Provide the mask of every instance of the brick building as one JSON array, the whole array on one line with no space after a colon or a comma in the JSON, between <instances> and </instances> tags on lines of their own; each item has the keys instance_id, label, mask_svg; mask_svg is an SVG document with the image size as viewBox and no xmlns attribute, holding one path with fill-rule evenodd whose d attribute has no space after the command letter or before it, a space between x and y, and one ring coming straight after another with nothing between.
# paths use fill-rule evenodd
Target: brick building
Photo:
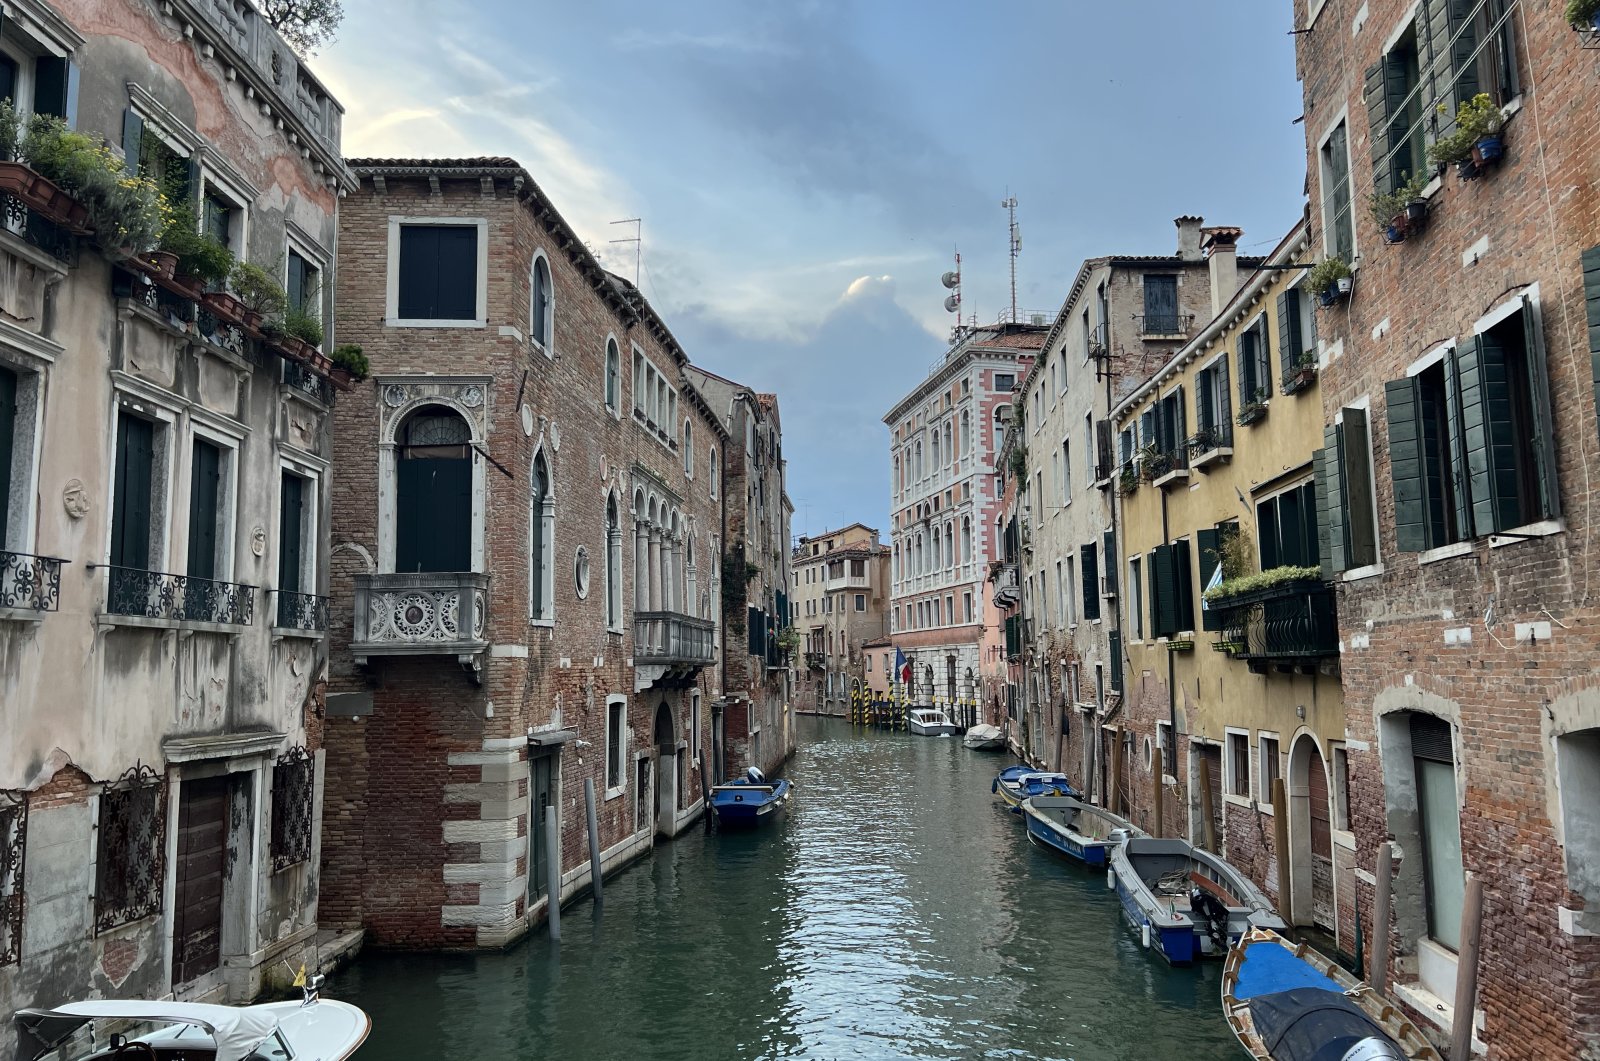
<instances>
[{"instance_id":1,"label":"brick building","mask_svg":"<svg viewBox=\"0 0 1600 1061\"><path fill-rule=\"evenodd\" d=\"M1342 257L1355 274L1348 293L1332 288L1318 322L1324 421L1330 570L1336 576L1358 911L1370 941L1377 845L1391 838L1399 848L1390 954L1395 999L1439 1038L1466 1016L1453 1012L1465 874L1480 879L1485 895L1475 1028L1488 1058L1591 1059L1600 1047L1600 802L1600 621L1591 584L1600 549L1593 516L1600 456L1595 398L1600 352L1600 225L1595 189L1600 163L1592 114L1600 98L1590 34L1573 32L1556 3L1297 0L1297 69L1302 80L1314 257ZM1427 166L1424 152L1452 133L1458 104L1484 92L1503 117L1503 157L1483 165ZM1427 218L1392 245L1364 207L1371 191L1387 192L1420 174Z\"/></svg>"},{"instance_id":2,"label":"brick building","mask_svg":"<svg viewBox=\"0 0 1600 1061\"><path fill-rule=\"evenodd\" d=\"M879 543L877 530L858 523L840 529L800 538L791 560L791 620L801 633L802 662L796 662L796 707L809 712L846 715L853 691L875 669L883 673L882 659L870 658L863 653L864 644L878 640L888 632L889 547Z\"/></svg>"},{"instance_id":3,"label":"brick building","mask_svg":"<svg viewBox=\"0 0 1600 1061\"><path fill-rule=\"evenodd\" d=\"M316 952L319 885L317 846L325 756L320 741L323 671L331 384L259 333L216 312L185 279L116 253L116 233L73 234L52 204L5 195L0 240L0 670L0 1012L91 997L248 1002ZM178 204L174 224L213 235L235 257L269 268L277 261L332 275L337 195L349 183L339 150L341 109L256 11L177 1L83 0L58 9L40 0L18 0L0 23L5 93L22 113L51 114L105 143L127 172L164 177ZM322 317L326 290L300 286L301 309ZM0 1022L0 1053L11 1054L16 1027Z\"/></svg>"},{"instance_id":4,"label":"brick building","mask_svg":"<svg viewBox=\"0 0 1600 1061\"><path fill-rule=\"evenodd\" d=\"M510 158L352 161L360 186L341 207L339 303L345 338L365 347L374 375L341 405L334 446L340 478L333 505L332 689L327 737L339 765L328 781L324 871L328 920L363 925L378 946L463 948L502 946L548 915L548 864L557 859L562 901L589 886L584 784L594 783L605 872L643 855L703 812L703 789L720 778L724 581L726 425L689 379L686 354L634 286L601 268L526 171ZM553 807L560 825L559 852L546 844L545 816Z\"/></svg>"}]
</instances>

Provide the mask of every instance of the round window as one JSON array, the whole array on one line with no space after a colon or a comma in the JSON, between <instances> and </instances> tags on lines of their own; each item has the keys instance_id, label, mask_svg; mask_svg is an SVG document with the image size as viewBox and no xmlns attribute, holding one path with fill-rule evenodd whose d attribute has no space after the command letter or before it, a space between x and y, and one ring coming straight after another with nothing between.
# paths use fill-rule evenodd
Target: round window
<instances>
[{"instance_id":1,"label":"round window","mask_svg":"<svg viewBox=\"0 0 1600 1061\"><path fill-rule=\"evenodd\" d=\"M586 547L580 546L576 549L574 573L576 593L580 599L586 599L589 593L590 579L590 566L588 554Z\"/></svg>"},{"instance_id":2,"label":"round window","mask_svg":"<svg viewBox=\"0 0 1600 1061\"><path fill-rule=\"evenodd\" d=\"M1143 751L1144 763L1147 770L1151 770L1153 763L1153 748L1151 738L1146 736L1143 742Z\"/></svg>"}]
</instances>

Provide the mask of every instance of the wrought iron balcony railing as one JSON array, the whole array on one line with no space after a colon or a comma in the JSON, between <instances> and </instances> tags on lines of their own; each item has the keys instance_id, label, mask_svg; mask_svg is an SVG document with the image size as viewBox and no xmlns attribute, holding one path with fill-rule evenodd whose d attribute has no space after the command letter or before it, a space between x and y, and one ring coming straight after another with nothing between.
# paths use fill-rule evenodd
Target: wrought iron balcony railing
<instances>
[{"instance_id":1,"label":"wrought iron balcony railing","mask_svg":"<svg viewBox=\"0 0 1600 1061\"><path fill-rule=\"evenodd\" d=\"M486 649L485 633L489 574L473 572L422 572L418 573L367 573L355 575L352 653L358 663L365 663L369 657L384 655L454 655L463 660Z\"/></svg>"},{"instance_id":2,"label":"wrought iron balcony railing","mask_svg":"<svg viewBox=\"0 0 1600 1061\"><path fill-rule=\"evenodd\" d=\"M804 655L805 662L808 669L820 670L825 669L826 663L826 658L824 653L820 652L806 652Z\"/></svg>"},{"instance_id":3,"label":"wrought iron balcony railing","mask_svg":"<svg viewBox=\"0 0 1600 1061\"><path fill-rule=\"evenodd\" d=\"M1187 335L1191 329L1194 318L1193 314L1170 313L1172 314L1151 314L1135 315L1139 332L1143 336Z\"/></svg>"},{"instance_id":4,"label":"wrought iron balcony railing","mask_svg":"<svg viewBox=\"0 0 1600 1061\"><path fill-rule=\"evenodd\" d=\"M640 611L634 615L634 652L636 661L647 664L683 664L705 666L713 661L714 622L670 611Z\"/></svg>"},{"instance_id":5,"label":"wrought iron balcony railing","mask_svg":"<svg viewBox=\"0 0 1600 1061\"><path fill-rule=\"evenodd\" d=\"M1325 658L1339 655L1335 588L1320 581L1310 579L1277 585L1217 602L1223 622L1219 645L1232 657L1250 661L1254 670L1258 664L1313 664Z\"/></svg>"},{"instance_id":6,"label":"wrought iron balcony railing","mask_svg":"<svg viewBox=\"0 0 1600 1061\"><path fill-rule=\"evenodd\" d=\"M57 558L36 556L22 553L0 551L0 608L11 608L41 612L58 610L59 604L61 565L68 562Z\"/></svg>"},{"instance_id":7,"label":"wrought iron balcony railing","mask_svg":"<svg viewBox=\"0 0 1600 1061\"><path fill-rule=\"evenodd\" d=\"M329 608L329 597L320 595L278 590L272 590L276 597L276 627L283 629L316 632L324 631L328 628Z\"/></svg>"},{"instance_id":8,"label":"wrought iron balcony railing","mask_svg":"<svg viewBox=\"0 0 1600 1061\"><path fill-rule=\"evenodd\" d=\"M311 397L326 405L332 405L334 400L334 387L329 379L310 370L298 362L283 360L282 365L282 382L286 387Z\"/></svg>"},{"instance_id":9,"label":"wrought iron balcony railing","mask_svg":"<svg viewBox=\"0 0 1600 1061\"><path fill-rule=\"evenodd\" d=\"M67 265L75 264L76 245L72 236L66 229L31 209L20 199L10 195L0 195L0 224L26 242Z\"/></svg>"},{"instance_id":10,"label":"wrought iron balcony railing","mask_svg":"<svg viewBox=\"0 0 1600 1061\"><path fill-rule=\"evenodd\" d=\"M254 586L126 567L109 566L106 612L116 615L232 625L250 625L253 620Z\"/></svg>"}]
</instances>

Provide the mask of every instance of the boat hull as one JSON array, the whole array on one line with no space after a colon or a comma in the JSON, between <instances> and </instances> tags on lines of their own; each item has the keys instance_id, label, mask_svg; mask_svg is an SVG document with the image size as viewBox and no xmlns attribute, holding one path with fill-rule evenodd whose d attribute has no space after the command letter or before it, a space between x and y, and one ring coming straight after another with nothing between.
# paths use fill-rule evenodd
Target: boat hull
<instances>
[{"instance_id":1,"label":"boat hull","mask_svg":"<svg viewBox=\"0 0 1600 1061\"><path fill-rule=\"evenodd\" d=\"M1226 949L1252 928L1283 929L1285 924L1272 910L1270 902L1246 876L1218 857L1175 838L1130 837L1111 853L1117 893L1130 923L1148 936L1148 944L1173 964L1187 964L1199 958L1224 958ZM1207 902L1216 914L1220 940L1213 941L1210 922L1205 917ZM1175 877L1176 888L1155 892L1150 882ZM1191 912L1190 892L1202 894L1197 912Z\"/></svg>"},{"instance_id":2,"label":"boat hull","mask_svg":"<svg viewBox=\"0 0 1600 1061\"><path fill-rule=\"evenodd\" d=\"M766 791L767 786L752 786L739 783L717 787L712 794L712 809L720 825L730 828L752 828L763 825L780 817L787 807L792 794L792 784L787 780L782 778Z\"/></svg>"},{"instance_id":3,"label":"boat hull","mask_svg":"<svg viewBox=\"0 0 1600 1061\"><path fill-rule=\"evenodd\" d=\"M1109 863L1111 851L1128 835L1143 835L1141 831L1124 819L1070 797L1035 796L1022 801L1021 809L1030 838L1072 859L1093 867L1104 867ZM1088 833L1078 827L1087 815L1090 822L1098 826L1099 836Z\"/></svg>"},{"instance_id":4,"label":"boat hull","mask_svg":"<svg viewBox=\"0 0 1600 1061\"><path fill-rule=\"evenodd\" d=\"M1094 867L1104 867L1109 859L1108 848L1112 845L1108 842L1096 841L1082 842L1066 831L1056 829L1033 815L1027 813L1027 806L1024 802L1023 811L1029 836L1038 842L1073 860Z\"/></svg>"},{"instance_id":5,"label":"boat hull","mask_svg":"<svg viewBox=\"0 0 1600 1061\"><path fill-rule=\"evenodd\" d=\"M911 733L926 736L954 735L957 731L956 725L949 723L923 723L911 720L908 724Z\"/></svg>"}]
</instances>

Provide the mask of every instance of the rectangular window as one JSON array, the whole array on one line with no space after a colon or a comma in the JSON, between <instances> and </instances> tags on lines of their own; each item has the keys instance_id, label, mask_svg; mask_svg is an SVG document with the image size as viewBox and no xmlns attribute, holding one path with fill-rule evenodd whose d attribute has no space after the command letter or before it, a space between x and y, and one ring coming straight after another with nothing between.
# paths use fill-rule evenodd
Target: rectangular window
<instances>
[{"instance_id":1,"label":"rectangular window","mask_svg":"<svg viewBox=\"0 0 1600 1061\"><path fill-rule=\"evenodd\" d=\"M1403 188L1413 175L1424 173L1424 101L1422 97L1418 26L1414 21L1404 29L1390 50L1364 73L1364 96L1369 120L1375 191L1384 195Z\"/></svg>"},{"instance_id":2,"label":"rectangular window","mask_svg":"<svg viewBox=\"0 0 1600 1061\"><path fill-rule=\"evenodd\" d=\"M220 526L226 506L223 493L224 457L222 448L198 437L193 440L189 502L190 510L187 573L190 577L211 580L219 579L220 553L225 546L225 534Z\"/></svg>"},{"instance_id":3,"label":"rectangular window","mask_svg":"<svg viewBox=\"0 0 1600 1061\"><path fill-rule=\"evenodd\" d=\"M996 373L994 377L994 388L996 392L1012 392L1015 388L1015 378L1014 374L1008 373Z\"/></svg>"},{"instance_id":4,"label":"rectangular window","mask_svg":"<svg viewBox=\"0 0 1600 1061\"><path fill-rule=\"evenodd\" d=\"M270 849L273 870L277 871L310 860L315 822L313 808L315 761L303 747L280 756L272 770L272 811Z\"/></svg>"},{"instance_id":5,"label":"rectangular window","mask_svg":"<svg viewBox=\"0 0 1600 1061\"><path fill-rule=\"evenodd\" d=\"M619 698L608 700L607 711L607 781L608 795L620 792L625 785L626 775L624 759L626 747L626 700Z\"/></svg>"},{"instance_id":6,"label":"rectangular window","mask_svg":"<svg viewBox=\"0 0 1600 1061\"><path fill-rule=\"evenodd\" d=\"M1250 796L1250 754L1248 734L1229 731L1226 735L1228 774L1227 790L1229 794L1247 798Z\"/></svg>"},{"instance_id":7,"label":"rectangular window","mask_svg":"<svg viewBox=\"0 0 1600 1061\"><path fill-rule=\"evenodd\" d=\"M150 570L154 512L155 425L126 411L119 411L117 422L117 446L113 493L112 534L110 562L114 568Z\"/></svg>"},{"instance_id":8,"label":"rectangular window","mask_svg":"<svg viewBox=\"0 0 1600 1061\"><path fill-rule=\"evenodd\" d=\"M1314 368L1317 363L1315 316L1309 298L1303 286L1297 286L1277 296L1276 303L1278 329L1281 390L1286 394L1300 388L1294 383L1301 370Z\"/></svg>"},{"instance_id":9,"label":"rectangular window","mask_svg":"<svg viewBox=\"0 0 1600 1061\"><path fill-rule=\"evenodd\" d=\"M1349 165L1347 122L1341 120L1322 143L1319 150L1319 166L1326 254L1350 262L1356 254Z\"/></svg>"},{"instance_id":10,"label":"rectangular window","mask_svg":"<svg viewBox=\"0 0 1600 1061\"><path fill-rule=\"evenodd\" d=\"M0 364L0 550L11 549L16 552L23 547L24 533L11 533L11 494L14 480L19 487L26 481L26 471L19 477L15 466L18 458L27 452L19 418L20 406L21 377L9 368Z\"/></svg>"},{"instance_id":11,"label":"rectangular window","mask_svg":"<svg viewBox=\"0 0 1600 1061\"><path fill-rule=\"evenodd\" d=\"M1177 277L1172 275L1148 274L1143 277L1144 314L1142 328L1143 334L1180 334L1183 330L1183 323L1179 318L1177 288Z\"/></svg>"},{"instance_id":12,"label":"rectangular window","mask_svg":"<svg viewBox=\"0 0 1600 1061\"><path fill-rule=\"evenodd\" d=\"M208 188L202 197L201 206L201 232L238 254L242 242L243 209L215 190Z\"/></svg>"},{"instance_id":13,"label":"rectangular window","mask_svg":"<svg viewBox=\"0 0 1600 1061\"><path fill-rule=\"evenodd\" d=\"M1220 358L1196 374L1196 404L1198 451L1231 446L1233 438L1233 417L1230 387L1228 355L1225 351Z\"/></svg>"},{"instance_id":14,"label":"rectangular window","mask_svg":"<svg viewBox=\"0 0 1600 1061\"><path fill-rule=\"evenodd\" d=\"M1064 440L1062 444L1061 460L1062 464L1062 480L1061 485L1063 506L1070 504L1072 499L1072 479L1070 445L1070 440Z\"/></svg>"},{"instance_id":15,"label":"rectangular window","mask_svg":"<svg viewBox=\"0 0 1600 1061\"><path fill-rule=\"evenodd\" d=\"M1097 621L1101 618L1099 578L1099 560L1095 544L1091 542L1080 546L1079 554L1079 569L1082 589L1083 617L1089 621Z\"/></svg>"},{"instance_id":16,"label":"rectangular window","mask_svg":"<svg viewBox=\"0 0 1600 1061\"><path fill-rule=\"evenodd\" d=\"M1273 797L1274 784L1280 775L1279 746L1278 738L1261 736L1258 743L1260 764L1259 769L1261 784L1259 800L1264 803L1270 803Z\"/></svg>"},{"instance_id":17,"label":"rectangular window","mask_svg":"<svg viewBox=\"0 0 1600 1061\"><path fill-rule=\"evenodd\" d=\"M1326 575L1378 563L1376 519L1372 489L1372 454L1366 409L1346 407L1341 412L1339 421L1324 430L1325 446L1314 454L1318 516L1319 553Z\"/></svg>"},{"instance_id":18,"label":"rectangular window","mask_svg":"<svg viewBox=\"0 0 1600 1061\"><path fill-rule=\"evenodd\" d=\"M944 615L946 623L953 625L955 620L954 595L948 595L944 601Z\"/></svg>"},{"instance_id":19,"label":"rectangular window","mask_svg":"<svg viewBox=\"0 0 1600 1061\"><path fill-rule=\"evenodd\" d=\"M100 794L96 834L95 929L98 933L156 914L161 911L165 859L166 787L161 778L146 767L136 773L132 771Z\"/></svg>"},{"instance_id":20,"label":"rectangular window","mask_svg":"<svg viewBox=\"0 0 1600 1061\"><path fill-rule=\"evenodd\" d=\"M1409 720L1416 793L1422 837L1422 853L1428 933L1433 939L1454 951L1460 948L1460 920L1464 889L1458 794L1453 752L1453 734L1450 724L1433 716L1412 713Z\"/></svg>"},{"instance_id":21,"label":"rectangular window","mask_svg":"<svg viewBox=\"0 0 1600 1061\"><path fill-rule=\"evenodd\" d=\"M1271 398L1272 380L1270 361L1270 346L1266 325L1266 317L1263 315L1241 334L1239 341L1240 401L1241 411L1250 406L1265 404Z\"/></svg>"},{"instance_id":22,"label":"rectangular window","mask_svg":"<svg viewBox=\"0 0 1600 1061\"><path fill-rule=\"evenodd\" d=\"M1057 560L1057 627L1076 623L1072 608L1074 577L1073 558L1067 557L1064 563Z\"/></svg>"},{"instance_id":23,"label":"rectangular window","mask_svg":"<svg viewBox=\"0 0 1600 1061\"><path fill-rule=\"evenodd\" d=\"M1258 554L1262 572L1281 566L1312 567L1320 565L1314 484L1308 482L1263 501L1257 504Z\"/></svg>"},{"instance_id":24,"label":"rectangular window","mask_svg":"<svg viewBox=\"0 0 1600 1061\"><path fill-rule=\"evenodd\" d=\"M402 320L468 322L478 320L479 265L479 225L400 224L399 238L396 316Z\"/></svg>"},{"instance_id":25,"label":"rectangular window","mask_svg":"<svg viewBox=\"0 0 1600 1061\"><path fill-rule=\"evenodd\" d=\"M858 593L854 595L854 610L858 612L864 612L866 609L866 595Z\"/></svg>"},{"instance_id":26,"label":"rectangular window","mask_svg":"<svg viewBox=\"0 0 1600 1061\"><path fill-rule=\"evenodd\" d=\"M1128 558L1127 616L1131 637L1136 642L1144 639L1144 614L1142 568L1142 559L1138 557Z\"/></svg>"},{"instance_id":27,"label":"rectangular window","mask_svg":"<svg viewBox=\"0 0 1600 1061\"><path fill-rule=\"evenodd\" d=\"M290 309L321 319L321 272L314 263L292 249L287 254L285 291Z\"/></svg>"},{"instance_id":28,"label":"rectangular window","mask_svg":"<svg viewBox=\"0 0 1600 1061\"><path fill-rule=\"evenodd\" d=\"M973 599L970 591L963 594L963 608L964 622L969 624L974 621L973 604Z\"/></svg>"},{"instance_id":29,"label":"rectangular window","mask_svg":"<svg viewBox=\"0 0 1600 1061\"><path fill-rule=\"evenodd\" d=\"M1351 828L1349 810L1349 765L1347 748L1337 745L1332 751L1333 801L1333 828L1348 832Z\"/></svg>"}]
</instances>

